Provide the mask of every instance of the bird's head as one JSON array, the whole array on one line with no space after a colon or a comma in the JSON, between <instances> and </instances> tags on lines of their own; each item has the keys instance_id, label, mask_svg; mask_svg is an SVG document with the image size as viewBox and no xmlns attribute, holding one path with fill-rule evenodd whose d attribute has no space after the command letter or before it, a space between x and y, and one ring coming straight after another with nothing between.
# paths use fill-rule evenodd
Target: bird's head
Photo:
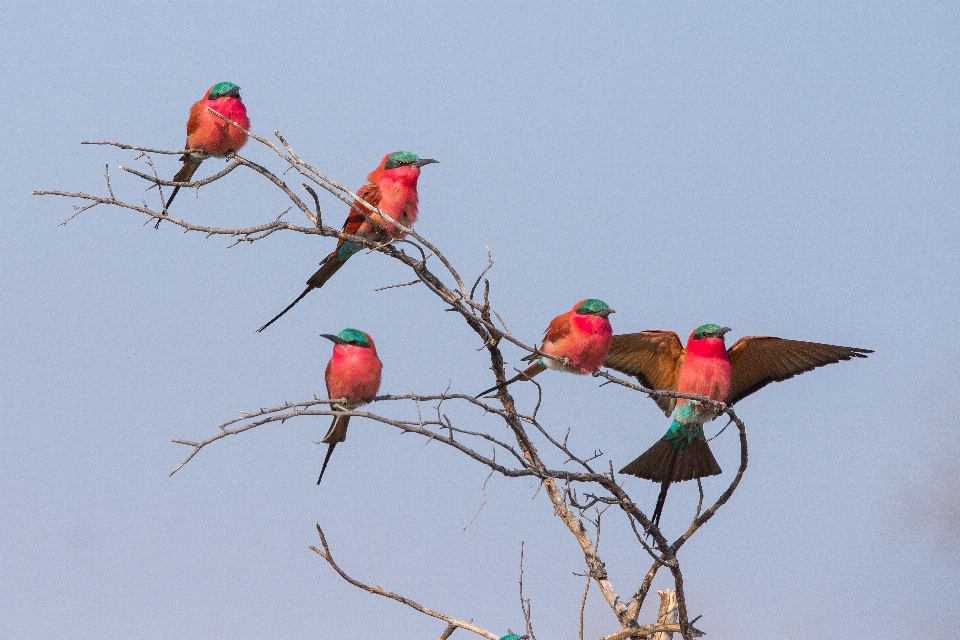
<instances>
[{"instance_id":1,"label":"bird's head","mask_svg":"<svg viewBox=\"0 0 960 640\"><path fill-rule=\"evenodd\" d=\"M604 318L615 312L604 302L598 299L586 299L579 302L575 307L575 313L578 315L595 315Z\"/></svg>"},{"instance_id":2,"label":"bird's head","mask_svg":"<svg viewBox=\"0 0 960 640\"><path fill-rule=\"evenodd\" d=\"M350 345L363 348L373 348L373 342L369 335L362 331L350 328L345 328L336 335L326 334L321 334L321 336L331 341L336 345Z\"/></svg>"},{"instance_id":3,"label":"bird's head","mask_svg":"<svg viewBox=\"0 0 960 640\"><path fill-rule=\"evenodd\" d=\"M716 324L704 324L694 330L690 337L690 341L698 341L711 338L719 339L722 343L725 334L732 329L728 327L722 327Z\"/></svg>"},{"instance_id":4,"label":"bird's head","mask_svg":"<svg viewBox=\"0 0 960 640\"><path fill-rule=\"evenodd\" d=\"M432 159L422 159L412 152L402 151L398 151L388 154L385 158L383 166L385 170L389 170L404 167L414 167L418 168L431 163L436 163L439 161Z\"/></svg>"},{"instance_id":5,"label":"bird's head","mask_svg":"<svg viewBox=\"0 0 960 640\"><path fill-rule=\"evenodd\" d=\"M211 87L208 93L208 99L213 100L224 97L232 97L240 99L239 90L240 92L240 87L230 82L220 82Z\"/></svg>"},{"instance_id":6,"label":"bird's head","mask_svg":"<svg viewBox=\"0 0 960 640\"><path fill-rule=\"evenodd\" d=\"M367 176L368 181L373 184L378 184L386 172L391 172L391 178L412 180L414 184L419 175L420 168L425 165L439 161L431 159L422 159L412 152L398 151L385 155L381 162L380 166Z\"/></svg>"}]
</instances>

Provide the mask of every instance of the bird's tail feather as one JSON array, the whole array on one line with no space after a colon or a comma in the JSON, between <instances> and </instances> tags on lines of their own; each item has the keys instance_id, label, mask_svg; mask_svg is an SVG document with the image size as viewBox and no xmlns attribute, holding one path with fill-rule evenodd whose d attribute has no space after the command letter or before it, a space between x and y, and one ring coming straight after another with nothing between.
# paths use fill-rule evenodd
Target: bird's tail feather
<instances>
[{"instance_id":1,"label":"bird's tail feather","mask_svg":"<svg viewBox=\"0 0 960 640\"><path fill-rule=\"evenodd\" d=\"M722 471L706 442L698 439L678 450L674 450L665 436L640 456L621 469L620 473L632 475L656 482L672 481L677 482L715 475L719 475Z\"/></svg>"},{"instance_id":2,"label":"bird's tail feather","mask_svg":"<svg viewBox=\"0 0 960 640\"><path fill-rule=\"evenodd\" d=\"M621 469L620 472L662 483L652 518L652 523L658 527L670 483L720 474L722 472L706 441L696 439L688 445L680 449L674 449L665 436L636 459Z\"/></svg>"},{"instance_id":3,"label":"bird's tail feather","mask_svg":"<svg viewBox=\"0 0 960 640\"><path fill-rule=\"evenodd\" d=\"M201 161L194 161L185 156L183 156L184 163L180 170L173 177L172 182L190 182L193 176L200 165ZM180 189L180 186L176 186L165 204L165 209L169 209L170 206ZM155 229L159 227L160 220L156 221Z\"/></svg>"},{"instance_id":4,"label":"bird's tail feather","mask_svg":"<svg viewBox=\"0 0 960 640\"><path fill-rule=\"evenodd\" d=\"M651 519L652 525L659 527L660 519L669 487L671 483L670 481L663 481L661 484L661 488L658 497L656 505Z\"/></svg>"},{"instance_id":5,"label":"bird's tail feather","mask_svg":"<svg viewBox=\"0 0 960 640\"><path fill-rule=\"evenodd\" d=\"M303 292L292 302L278 314L257 330L257 332L262 332L281 317L293 307L315 287L307 286Z\"/></svg>"},{"instance_id":6,"label":"bird's tail feather","mask_svg":"<svg viewBox=\"0 0 960 640\"><path fill-rule=\"evenodd\" d=\"M320 485L323 475L337 443L335 442L329 444L328 451L327 451L317 483L317 485Z\"/></svg>"},{"instance_id":7,"label":"bird's tail feather","mask_svg":"<svg viewBox=\"0 0 960 640\"><path fill-rule=\"evenodd\" d=\"M536 362L519 373L511 379L484 391L477 395L478 398L483 396L491 392L505 387L519 380L527 380L531 379L546 369L546 366L538 362Z\"/></svg>"},{"instance_id":8,"label":"bird's tail feather","mask_svg":"<svg viewBox=\"0 0 960 640\"><path fill-rule=\"evenodd\" d=\"M338 443L345 441L350 415L337 415L334 419L327 433L321 442L329 444L328 450L324 460L317 484L320 484L326 468L335 448Z\"/></svg>"},{"instance_id":9,"label":"bird's tail feather","mask_svg":"<svg viewBox=\"0 0 960 640\"><path fill-rule=\"evenodd\" d=\"M334 444L345 441L350 417L349 415L337 415L332 422L330 427L321 442L329 444Z\"/></svg>"},{"instance_id":10,"label":"bird's tail feather","mask_svg":"<svg viewBox=\"0 0 960 640\"><path fill-rule=\"evenodd\" d=\"M346 260L338 260L338 251L334 251L323 260L319 269L308 279L307 284L314 288L320 288L342 267Z\"/></svg>"},{"instance_id":11,"label":"bird's tail feather","mask_svg":"<svg viewBox=\"0 0 960 640\"><path fill-rule=\"evenodd\" d=\"M325 257L321 264L320 269L308 279L306 289L292 302L278 314L256 331L261 332L271 325L286 313L302 299L312 290L323 286L329 279L346 261L337 261L337 250Z\"/></svg>"}]
</instances>

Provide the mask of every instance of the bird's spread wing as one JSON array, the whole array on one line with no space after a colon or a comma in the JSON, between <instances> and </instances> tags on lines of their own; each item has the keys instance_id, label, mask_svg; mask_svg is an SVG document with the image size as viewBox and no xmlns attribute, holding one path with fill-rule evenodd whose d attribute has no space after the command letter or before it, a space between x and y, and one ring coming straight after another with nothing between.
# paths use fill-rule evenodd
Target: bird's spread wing
<instances>
[{"instance_id":1,"label":"bird's spread wing","mask_svg":"<svg viewBox=\"0 0 960 640\"><path fill-rule=\"evenodd\" d=\"M822 366L854 358L865 358L872 350L785 339L767 336L748 336L740 339L727 351L731 369L731 382L726 403L731 405L772 382L779 382Z\"/></svg>"},{"instance_id":2,"label":"bird's spread wing","mask_svg":"<svg viewBox=\"0 0 960 640\"><path fill-rule=\"evenodd\" d=\"M656 390L675 390L677 375L685 353L677 333L666 331L650 330L631 334L614 335L604 365L628 375L634 376L646 387ZM669 416L675 406L675 399L666 397L654 398L659 407Z\"/></svg>"}]
</instances>

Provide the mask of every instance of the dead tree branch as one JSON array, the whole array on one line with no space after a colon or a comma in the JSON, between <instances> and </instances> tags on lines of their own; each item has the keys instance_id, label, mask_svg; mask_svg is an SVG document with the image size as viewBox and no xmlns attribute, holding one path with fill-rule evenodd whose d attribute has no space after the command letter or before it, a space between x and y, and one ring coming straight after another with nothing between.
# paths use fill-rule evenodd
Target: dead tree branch
<instances>
[{"instance_id":1,"label":"dead tree branch","mask_svg":"<svg viewBox=\"0 0 960 640\"><path fill-rule=\"evenodd\" d=\"M332 406L344 400L314 398L246 412L219 425L216 433L203 440L173 439L192 450L170 474L175 474L207 445L257 427L307 416L350 415L367 419L444 444L503 477L531 477L540 480L554 512L579 545L588 572L580 605L580 638L588 591L592 581L618 621L620 630L602 639L613 640L642 637L657 633L680 633L686 640L703 634L689 624L678 550L708 522L735 492L747 467L746 427L730 407L703 396L651 390L601 370L593 374L609 384L652 397L689 398L713 407L739 429L741 464L727 489L702 514L703 493L689 528L671 544L630 497L612 470L596 471L590 464L603 454L595 450L589 457L577 453L537 418L542 396L530 412L520 411L507 387L497 386L495 399L455 393L382 395L372 400L373 407L399 403L414 410L415 418L386 417L371 410L344 411ZM63 224L95 206L106 205L177 225L184 231L231 238L234 246L241 242L254 242L281 231L346 240L395 260L410 269L415 279L376 290L422 284L438 298L444 310L454 312L469 326L487 353L496 386L507 380L507 365L502 348L505 343L539 357L560 360L515 337L500 312L492 307L488 274L495 263L487 246L487 263L470 287L440 249L411 228L406 227L304 161L279 131L273 131L277 143L245 130L250 138L273 151L283 168L276 171L235 154L225 169L208 178L182 184L158 178L150 154L181 154L185 151L163 151L109 141L85 142L139 152L154 175L123 166L119 168L159 189L160 209L117 198L108 171L104 173L107 195L53 190L34 191L34 195L53 195L81 201ZM202 187L242 167L268 181L308 218L309 227L280 220L283 213L270 222L245 228L228 228L200 225L167 215L160 190L163 186ZM616 506L640 547L654 562L627 602L621 598L599 555L599 515L591 521L586 510L597 505ZM375 214L404 233L406 238L388 244L348 234L323 223L319 198L315 185L368 219ZM394 600L447 623L440 640L448 638L458 627L494 640L500 637L472 624L426 608L401 595L363 583L347 575L333 560L325 535L317 525L322 548L311 547L346 581L359 588ZM657 624L639 625L638 618L655 576L662 566L671 572L675 586L676 621L659 616ZM513 443L509 443L450 414L444 402L455 408L474 408L511 429ZM291 171L303 179L303 187L312 197L313 210L281 178ZM530 638L534 640L529 599L523 598L523 571L521 551L521 604ZM573 483L585 484L587 503L580 504ZM492 447L491 455L479 453L476 444ZM585 521L596 525L595 540L587 531ZM436 403L426 417L421 404ZM572 471L561 467L573 462ZM483 281L482 297L476 292Z\"/></svg>"}]
</instances>

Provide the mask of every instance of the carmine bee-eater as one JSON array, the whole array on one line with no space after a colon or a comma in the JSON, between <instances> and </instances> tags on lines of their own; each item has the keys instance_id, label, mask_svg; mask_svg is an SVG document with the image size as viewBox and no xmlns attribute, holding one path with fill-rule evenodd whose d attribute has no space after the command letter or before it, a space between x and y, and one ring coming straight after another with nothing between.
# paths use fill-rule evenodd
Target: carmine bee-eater
<instances>
[{"instance_id":1,"label":"carmine bee-eater","mask_svg":"<svg viewBox=\"0 0 960 640\"><path fill-rule=\"evenodd\" d=\"M185 148L191 150L180 158L184 164L173 178L172 182L190 182L201 162L209 156L223 157L229 153L236 153L247 141L247 134L207 110L208 107L234 122L245 130L249 130L250 122L244 105L239 94L240 88L235 84L228 82L221 82L212 86L202 99L192 105L187 123L187 134ZM180 189L176 186L164 207L168 208Z\"/></svg>"},{"instance_id":2,"label":"carmine bee-eater","mask_svg":"<svg viewBox=\"0 0 960 640\"><path fill-rule=\"evenodd\" d=\"M367 176L368 182L356 193L359 197L405 227L411 228L417 219L418 209L417 183L422 166L439 161L431 159L421 159L411 152L400 151L386 154L377 168ZM380 243L403 238L407 234L355 200L341 232ZM261 332L281 317L312 290L323 286L343 265L349 258L361 250L362 245L340 238L335 250L321 261L319 270L308 279L306 288L292 303L257 331Z\"/></svg>"},{"instance_id":3,"label":"carmine bee-eater","mask_svg":"<svg viewBox=\"0 0 960 640\"><path fill-rule=\"evenodd\" d=\"M378 392L381 381L382 364L377 355L375 344L369 335L356 329L346 328L336 335L321 334L334 343L333 352L325 371L325 380L329 399L347 399L337 405L351 411L369 402ZM350 415L336 415L322 442L329 445L317 484L319 485L333 451L338 443L345 441Z\"/></svg>"},{"instance_id":4,"label":"carmine bee-eater","mask_svg":"<svg viewBox=\"0 0 960 640\"><path fill-rule=\"evenodd\" d=\"M531 365L510 380L478 394L479 397L520 380L529 380L548 368L579 374L594 373L603 363L611 344L612 330L608 316L615 311L599 299L585 299L576 303L571 310L554 318L548 326L540 351L546 354L566 359L570 364L532 354L525 357L523 361L535 361Z\"/></svg>"},{"instance_id":5,"label":"carmine bee-eater","mask_svg":"<svg viewBox=\"0 0 960 640\"><path fill-rule=\"evenodd\" d=\"M763 336L750 336L739 339L729 350L725 348L724 335L731 329L714 324L705 324L693 331L684 350L676 333L656 330L613 336L611 347L604 363L608 367L637 378L646 388L705 396L732 405L770 383L782 381L822 366L853 358L865 358L871 350ZM705 440L703 425L719 415L715 408L693 400L656 397L655 402L673 421L666 434L648 450L619 471L662 484L651 522L658 524L670 483L721 474L721 470Z\"/></svg>"}]
</instances>

